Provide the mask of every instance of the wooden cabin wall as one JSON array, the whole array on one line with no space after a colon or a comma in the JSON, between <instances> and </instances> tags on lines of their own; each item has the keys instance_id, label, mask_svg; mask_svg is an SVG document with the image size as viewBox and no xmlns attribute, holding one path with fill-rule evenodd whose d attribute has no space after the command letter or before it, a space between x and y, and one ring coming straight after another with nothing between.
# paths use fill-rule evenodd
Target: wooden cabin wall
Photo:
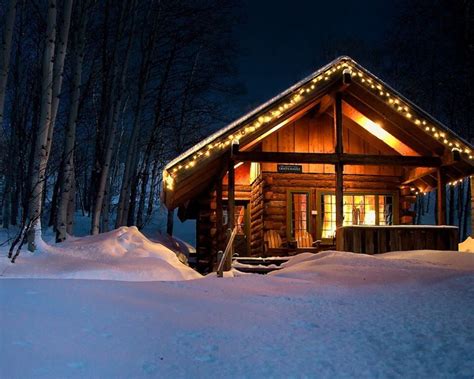
<instances>
[{"instance_id":1,"label":"wooden cabin wall","mask_svg":"<svg viewBox=\"0 0 474 379\"><path fill-rule=\"evenodd\" d=\"M215 198L212 199L212 192L204 192L198 199L199 207L196 219L196 242L197 268L199 272L204 273L212 271L213 259L212 249L213 243L213 236L215 235L215 226L214 229L212 220L214 220L214 227L215 225ZM211 203L214 203L214 209L211 209Z\"/></svg>"},{"instance_id":2,"label":"wooden cabin wall","mask_svg":"<svg viewBox=\"0 0 474 379\"><path fill-rule=\"evenodd\" d=\"M286 126L262 140L262 150L270 152L299 152L334 153L334 142L333 121L331 117L326 114L315 117L309 114ZM354 134L351 130L344 128L343 133L344 152L354 154L367 154L380 155L393 153L389 149L382 151L375 148L358 135ZM399 176L403 174L403 167L389 166L345 166L345 174L357 174L391 176ZM330 164L302 164L303 173L315 173L330 174L334 173L334 165ZM262 171L277 171L277 164L273 163L262 163Z\"/></svg>"},{"instance_id":3,"label":"wooden cabin wall","mask_svg":"<svg viewBox=\"0 0 474 379\"><path fill-rule=\"evenodd\" d=\"M399 207L400 211L400 224L405 225L412 225L416 216L415 212L411 210L413 205L416 201L416 197L411 190L410 187L407 186L400 189L400 202Z\"/></svg>"},{"instance_id":4,"label":"wooden cabin wall","mask_svg":"<svg viewBox=\"0 0 474 379\"><path fill-rule=\"evenodd\" d=\"M262 174L260 174L252 184L251 188L250 203L250 221L251 225L250 232L250 255L255 256L259 256L263 251L263 224L264 204L264 200L263 196L264 192L264 184Z\"/></svg>"},{"instance_id":5,"label":"wooden cabin wall","mask_svg":"<svg viewBox=\"0 0 474 379\"><path fill-rule=\"evenodd\" d=\"M327 173L323 174L290 174L286 173L262 172L263 194L263 233L272 230L279 232L283 241L287 241L287 203L288 191L293 190L300 190L310 192L312 209L319 211L316 207L317 201L317 191L334 191L335 181L335 175ZM399 195L400 178L396 176L362 175L344 174L344 191L351 192L393 192L395 196ZM317 224L317 215L310 215L312 226ZM313 237L316 238L315 231L313 230Z\"/></svg>"},{"instance_id":6,"label":"wooden cabin wall","mask_svg":"<svg viewBox=\"0 0 474 379\"><path fill-rule=\"evenodd\" d=\"M217 222L219 222L217 215L217 202L216 189L204 192L199 198L199 209L196 221L196 237L197 244L196 248L198 263L198 270L203 273L213 271L217 258L217 251L225 249L226 240L227 236L226 225L222 225L222 231L220 235L218 233ZM251 195L251 186L244 184L236 184L235 189L235 201L250 201ZM223 207L227 208L228 190L228 185L222 185L222 199Z\"/></svg>"}]
</instances>

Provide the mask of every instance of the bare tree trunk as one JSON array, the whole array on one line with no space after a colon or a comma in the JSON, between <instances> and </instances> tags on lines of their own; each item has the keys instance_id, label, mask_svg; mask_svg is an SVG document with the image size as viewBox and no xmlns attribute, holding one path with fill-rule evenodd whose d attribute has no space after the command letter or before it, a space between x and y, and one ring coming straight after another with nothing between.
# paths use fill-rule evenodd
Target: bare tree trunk
<instances>
[{"instance_id":1,"label":"bare tree trunk","mask_svg":"<svg viewBox=\"0 0 474 379\"><path fill-rule=\"evenodd\" d=\"M118 118L121 112L123 97L123 91L125 87L125 82L131 50L132 37L135 29L136 3L132 1L131 7L132 11L131 32L130 30L125 55L120 64L122 68L120 78L115 75L115 79L119 82L112 86L117 88L110 93L116 98L110 112L112 117L109 116L110 126L108 129L110 132L107 142L105 151L105 155L98 180L97 192L92 218L91 235L97 235L100 231L100 220L103 206L106 187L109 171L114 150L117 131ZM115 62L116 68L118 68L119 63Z\"/></svg>"},{"instance_id":2,"label":"bare tree trunk","mask_svg":"<svg viewBox=\"0 0 474 379\"><path fill-rule=\"evenodd\" d=\"M3 34L1 50L0 51L0 129L3 125L3 118L6 89L9 73L9 66L12 40L14 23L15 23L16 7L17 0L11 0L5 17L5 29ZM13 184L13 172L11 168L11 157L12 148L10 148L7 157L6 167L9 167L8 172L6 172L3 210L3 215L2 220L4 228L8 228L10 220L10 213L12 202L12 193L11 188ZM11 127L11 136L14 136L15 131ZM13 139L12 137L10 143Z\"/></svg>"},{"instance_id":3,"label":"bare tree trunk","mask_svg":"<svg viewBox=\"0 0 474 379\"><path fill-rule=\"evenodd\" d=\"M128 215L127 222L127 226L131 226L135 224L135 217L136 203L137 193L139 178L135 173L132 177L132 184L131 186L129 202L127 202L127 206L126 209L125 209ZM135 168L134 173L136 170Z\"/></svg>"},{"instance_id":4,"label":"bare tree trunk","mask_svg":"<svg viewBox=\"0 0 474 379\"><path fill-rule=\"evenodd\" d=\"M15 135L15 131L12 125L10 129L10 144L6 158L5 165L6 169L5 176L5 184L3 204L2 220L3 228L8 228L10 223L11 213L13 198L13 194L12 187L14 183L14 173L12 161L14 152Z\"/></svg>"},{"instance_id":5,"label":"bare tree trunk","mask_svg":"<svg viewBox=\"0 0 474 379\"><path fill-rule=\"evenodd\" d=\"M151 186L150 189L148 205L147 210L147 221L152 216L154 205L155 196L156 188L158 180L158 168L159 164L158 161L155 161L152 172Z\"/></svg>"},{"instance_id":6,"label":"bare tree trunk","mask_svg":"<svg viewBox=\"0 0 474 379\"><path fill-rule=\"evenodd\" d=\"M102 226L101 228L102 232L108 232L109 230L110 222L109 218L110 214L110 200L111 202L110 196L111 180L109 177L107 180L107 184L106 189L104 192L104 196L102 214Z\"/></svg>"},{"instance_id":7,"label":"bare tree trunk","mask_svg":"<svg viewBox=\"0 0 474 379\"><path fill-rule=\"evenodd\" d=\"M117 227L129 224L129 219L128 214L131 188L132 182L135 180L137 161L138 148L137 143L139 136L142 109L145 99L147 85L150 74L151 67L156 38L158 33L159 13L155 15L152 11L151 17L153 24L151 31L146 37L146 42L143 46L142 51L142 58L140 68L137 96L138 100L136 105L132 130L128 147L124 173L120 194L115 227Z\"/></svg>"},{"instance_id":8,"label":"bare tree trunk","mask_svg":"<svg viewBox=\"0 0 474 379\"><path fill-rule=\"evenodd\" d=\"M59 38L54 57L53 79L52 96L50 125L48 127L47 152L48 156L50 155L53 137L54 126L59 105L59 102L63 79L64 63L65 60L68 42L70 25L72 10L73 0L64 0L63 22L61 26Z\"/></svg>"},{"instance_id":9,"label":"bare tree trunk","mask_svg":"<svg viewBox=\"0 0 474 379\"><path fill-rule=\"evenodd\" d=\"M74 233L74 218L76 206L76 187L75 172L74 167L73 167L71 175L71 179L72 185L68 195L68 199L67 216L66 224L67 224L66 230L68 235L73 235Z\"/></svg>"},{"instance_id":10,"label":"bare tree trunk","mask_svg":"<svg viewBox=\"0 0 474 379\"><path fill-rule=\"evenodd\" d=\"M48 223L48 227L52 226L56 228L57 221L58 207L58 198L60 194L60 185L62 178L63 174L62 163L59 168L59 171L54 185L52 197L50 205L50 215Z\"/></svg>"},{"instance_id":11,"label":"bare tree trunk","mask_svg":"<svg viewBox=\"0 0 474 379\"><path fill-rule=\"evenodd\" d=\"M67 231L73 223L73 214L70 214L71 202L74 202L75 192L74 161L74 151L76 140L76 128L81 90L82 76L82 69L84 56L85 38L85 32L87 21L87 16L83 13L75 43L72 93L71 104L68 118L63 155L64 172L62 176L60 200L58 210L57 230L56 241L61 242L65 240L68 232Z\"/></svg>"},{"instance_id":12,"label":"bare tree trunk","mask_svg":"<svg viewBox=\"0 0 474 379\"><path fill-rule=\"evenodd\" d=\"M99 234L100 230L100 221L101 215L106 193L106 186L108 178L109 170L115 145L115 141L117 132L117 126L119 111L115 111L112 117L112 124L111 133L109 137L106 149L104 161L103 165L100 172L99 180L92 218L92 223L91 234L95 235Z\"/></svg>"},{"instance_id":13,"label":"bare tree trunk","mask_svg":"<svg viewBox=\"0 0 474 379\"><path fill-rule=\"evenodd\" d=\"M40 118L34 151L33 165L29 204L29 223L30 229L28 235L28 250L35 251L35 238L41 238L41 218L42 198L46 169L48 158L47 146L48 130L51 119L52 85L54 60L54 53L56 34L56 19L57 13L56 0L49 0L48 5L47 28L43 57L42 70L41 101L40 114Z\"/></svg>"},{"instance_id":14,"label":"bare tree trunk","mask_svg":"<svg viewBox=\"0 0 474 379\"><path fill-rule=\"evenodd\" d=\"M144 97L144 91L140 96L140 97L136 112L135 111L134 123L127 151L127 156L120 194L115 227L117 228L126 224L128 215L128 207L126 203L130 200L130 190L133 178L132 171L133 162L135 158L136 150L136 141L138 133L141 114L141 108Z\"/></svg>"},{"instance_id":15,"label":"bare tree trunk","mask_svg":"<svg viewBox=\"0 0 474 379\"><path fill-rule=\"evenodd\" d=\"M174 215L174 210L168 210L167 213L167 226L166 231L169 236L172 236L173 234Z\"/></svg>"},{"instance_id":16,"label":"bare tree trunk","mask_svg":"<svg viewBox=\"0 0 474 379\"><path fill-rule=\"evenodd\" d=\"M0 55L0 129L3 125L3 118L5 97L6 91L6 87L8 79L10 56L11 47L13 32L14 25L16 13L16 6L17 0L10 0L9 6L7 10L4 22L5 28L3 35L1 48Z\"/></svg>"},{"instance_id":17,"label":"bare tree trunk","mask_svg":"<svg viewBox=\"0 0 474 379\"><path fill-rule=\"evenodd\" d=\"M147 193L147 189L149 176L150 166L150 161L149 157L145 157L145 166L141 174L141 188L136 222L138 229L142 229L144 225L143 221L143 217L145 205L145 201Z\"/></svg>"}]
</instances>

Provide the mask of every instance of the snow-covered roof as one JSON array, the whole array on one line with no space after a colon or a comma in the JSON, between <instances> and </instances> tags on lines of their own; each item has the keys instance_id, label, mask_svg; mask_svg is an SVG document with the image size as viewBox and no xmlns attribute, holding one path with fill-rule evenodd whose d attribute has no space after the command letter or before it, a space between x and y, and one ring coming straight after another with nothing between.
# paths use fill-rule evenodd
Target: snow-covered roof
<instances>
[{"instance_id":1,"label":"snow-covered roof","mask_svg":"<svg viewBox=\"0 0 474 379\"><path fill-rule=\"evenodd\" d=\"M201 149L205 147L210 143L222 136L232 131L236 127L241 125L254 116L258 114L263 110L289 94L300 88L304 84L311 80L332 67L336 63L345 59L350 59L349 57L341 56L301 80L289 88L273 97L267 101L221 129L218 130L200 142L184 152L171 161L164 167L166 171Z\"/></svg>"},{"instance_id":2,"label":"snow-covered roof","mask_svg":"<svg viewBox=\"0 0 474 379\"><path fill-rule=\"evenodd\" d=\"M357 83L373 94L379 97L381 101L390 105L410 122L414 128L422 130L428 138L436 140L447 148L460 151L467 160L473 160L474 148L465 140L452 131L442 123L424 111L369 71L347 56L341 56L311 74L271 99L203 140L174 159L166 165L163 173L164 193L171 191L183 180L187 180L193 173L198 171L196 167L221 157L229 151L231 142L243 140L248 141L260 135L263 129L283 119L297 108L316 96L320 96L329 85L340 79L344 70L350 70L353 82Z\"/></svg>"}]
</instances>

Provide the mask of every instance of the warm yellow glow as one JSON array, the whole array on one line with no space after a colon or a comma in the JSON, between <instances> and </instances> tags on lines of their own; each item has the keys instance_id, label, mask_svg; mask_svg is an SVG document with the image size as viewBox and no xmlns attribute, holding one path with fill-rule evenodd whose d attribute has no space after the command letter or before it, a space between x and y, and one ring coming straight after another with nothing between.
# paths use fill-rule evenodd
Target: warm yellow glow
<instances>
[{"instance_id":1,"label":"warm yellow glow","mask_svg":"<svg viewBox=\"0 0 474 379\"><path fill-rule=\"evenodd\" d=\"M343 113L345 114L359 125L370 133L374 136L382 141L400 154L405 155L419 155L415 151L391 134L384 129L377 123L376 123L371 120L354 108L348 104L344 102L343 105Z\"/></svg>"},{"instance_id":2,"label":"warm yellow glow","mask_svg":"<svg viewBox=\"0 0 474 379\"><path fill-rule=\"evenodd\" d=\"M260 175L261 169L260 163L256 162L251 162L250 168L250 172L249 179L250 183L248 184L252 184L259 175Z\"/></svg>"},{"instance_id":3,"label":"warm yellow glow","mask_svg":"<svg viewBox=\"0 0 474 379\"><path fill-rule=\"evenodd\" d=\"M164 172L163 170L163 177L166 185L166 189L169 190L173 190L174 186L174 180L172 176L165 170Z\"/></svg>"},{"instance_id":4,"label":"warm yellow glow","mask_svg":"<svg viewBox=\"0 0 474 379\"><path fill-rule=\"evenodd\" d=\"M297 91L292 94L290 99L262 115L256 120L239 130L234 131L233 135L222 136L219 141L211 142L205 147L207 151L199 151L191 157L169 169L176 174L181 170L191 168L201 163L199 158L203 157L204 159L214 153L214 149L221 150L229 146L232 140L238 140L249 133L253 133L262 126L274 121L283 115L283 111L292 108L304 99L318 87L317 83L329 80L333 74L342 69L344 74L348 69L352 77L365 84L374 94L378 95L395 110L421 128L437 139L441 138L441 142L451 147L456 146L472 160L474 157L469 149L450 135L446 135L429 124L424 120L419 118L419 113L403 100L397 98L375 78L371 78L369 74L366 75L350 63L345 61L322 72L308 83L301 86ZM388 132L380 125L362 115L359 117L352 118L357 123L376 137L401 154L406 155L418 155L416 152ZM287 123L283 120L280 124L273 128L272 133ZM250 142L247 147L255 143ZM263 138L260 135L259 141Z\"/></svg>"}]
</instances>

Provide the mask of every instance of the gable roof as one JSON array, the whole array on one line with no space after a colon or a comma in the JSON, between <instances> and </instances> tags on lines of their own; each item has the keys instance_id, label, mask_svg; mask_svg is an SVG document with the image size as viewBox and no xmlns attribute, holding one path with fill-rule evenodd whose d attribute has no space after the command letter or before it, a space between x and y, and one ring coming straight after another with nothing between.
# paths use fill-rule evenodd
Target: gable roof
<instances>
[{"instance_id":1,"label":"gable roof","mask_svg":"<svg viewBox=\"0 0 474 379\"><path fill-rule=\"evenodd\" d=\"M366 91L377 97L379 101L384 102L400 114L412 130L425 136L429 140L435 141L446 149L459 151L464 160L474 166L474 147L447 127L407 99L369 71L347 56L341 56L313 73L258 107L211 135L177 157L166 165L163 172L163 200L168 207L173 208L188 199L175 193L184 184L188 187L193 187L193 193L204 188L206 182L218 173L219 166L218 162L224 157L228 155L232 141L239 141L242 146L269 131L276 124L283 122L287 118L311 104L314 106L314 101L331 92L337 84L341 82L343 72L350 73L353 83L357 83Z\"/></svg>"}]
</instances>

